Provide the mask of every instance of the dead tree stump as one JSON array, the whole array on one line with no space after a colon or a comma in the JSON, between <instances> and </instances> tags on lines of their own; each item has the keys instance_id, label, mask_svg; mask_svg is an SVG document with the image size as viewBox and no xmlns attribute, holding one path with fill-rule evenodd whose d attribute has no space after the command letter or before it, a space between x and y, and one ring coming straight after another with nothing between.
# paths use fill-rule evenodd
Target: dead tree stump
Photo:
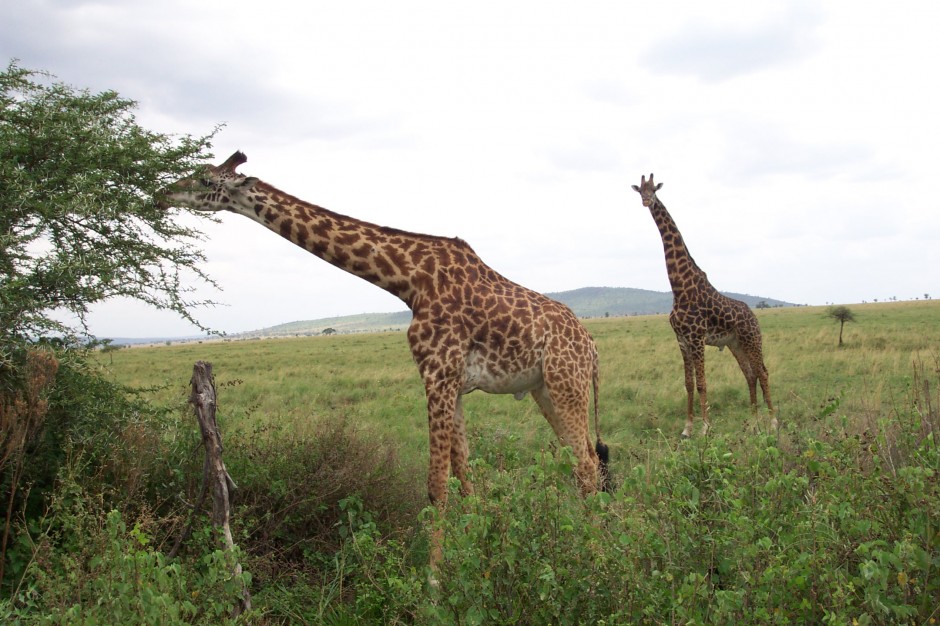
<instances>
[{"instance_id":1,"label":"dead tree stump","mask_svg":"<svg viewBox=\"0 0 940 626\"><path fill-rule=\"evenodd\" d=\"M216 419L216 393L211 362L197 361L194 366L191 384L192 388L190 402L193 406L202 434L202 439L206 454L203 469L203 487L194 512L197 512L210 486L213 494L212 523L221 530L224 551L232 552L234 545L230 525L230 493L237 487L226 469L222 457L223 448L220 431ZM251 609L251 600L249 591L246 585L243 592L236 615ZM235 561L233 572L237 577L242 574L241 564Z\"/></svg>"}]
</instances>

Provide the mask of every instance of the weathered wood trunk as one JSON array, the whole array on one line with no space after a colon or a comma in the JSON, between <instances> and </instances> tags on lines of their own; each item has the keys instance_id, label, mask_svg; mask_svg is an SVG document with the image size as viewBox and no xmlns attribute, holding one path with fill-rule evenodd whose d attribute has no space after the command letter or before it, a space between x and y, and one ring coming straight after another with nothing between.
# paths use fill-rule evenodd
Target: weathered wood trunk
<instances>
[{"instance_id":1,"label":"weathered wood trunk","mask_svg":"<svg viewBox=\"0 0 940 626\"><path fill-rule=\"evenodd\" d=\"M220 431L216 419L216 393L211 362L197 361L194 366L190 402L193 406L201 431L206 455L203 470L203 487L200 503L211 485L213 497L212 523L220 529L224 544L222 549L232 552L234 545L230 525L230 492L237 488L226 469L222 457L223 448ZM236 611L236 615L251 609L251 599L247 585L243 590L240 606ZM242 573L241 564L235 561L233 573L239 577Z\"/></svg>"}]
</instances>

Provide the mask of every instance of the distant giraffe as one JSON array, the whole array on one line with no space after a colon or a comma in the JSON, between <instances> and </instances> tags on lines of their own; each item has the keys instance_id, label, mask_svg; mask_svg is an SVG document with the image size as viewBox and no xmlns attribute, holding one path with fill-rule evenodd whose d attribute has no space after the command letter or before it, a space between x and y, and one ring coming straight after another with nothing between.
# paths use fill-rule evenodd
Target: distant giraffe
<instances>
[{"instance_id":1,"label":"distant giraffe","mask_svg":"<svg viewBox=\"0 0 940 626\"><path fill-rule=\"evenodd\" d=\"M608 452L598 432L598 355L592 338L568 307L506 279L484 263L466 242L459 239L417 234L375 225L336 213L295 198L258 179L235 172L248 158L238 151L219 166L207 166L196 175L173 184L157 201L162 206L184 206L203 211L229 211L251 218L318 257L399 297L412 310L413 318L406 336L425 386L428 407L430 450L428 489L430 501L440 509L446 504L446 483L450 469L459 480L464 494L473 492L468 473L468 449L461 396L477 389L496 394L514 394L518 400L530 392L563 446L571 446L578 460L575 475L584 494L606 487ZM596 444L591 446L588 422L592 389ZM432 568L439 555L439 544L432 547Z\"/></svg>"},{"instance_id":2,"label":"distant giraffe","mask_svg":"<svg viewBox=\"0 0 940 626\"><path fill-rule=\"evenodd\" d=\"M691 437L694 413L693 404L695 387L698 391L703 423L703 434L707 433L709 426L704 350L706 343L723 349L726 345L735 357L747 381L752 412L757 414L757 396L756 385L759 380L764 399L771 414L773 429L778 426L771 399L769 380L762 354L762 338L758 320L746 304L719 293L708 280L706 273L699 268L691 256L675 223L656 194L663 184L654 185L652 173L648 181L642 176L640 186L632 185L633 189L640 193L643 205L648 207L661 234L667 270L674 298L669 320L678 340L683 360L687 395L687 417L682 437Z\"/></svg>"}]
</instances>

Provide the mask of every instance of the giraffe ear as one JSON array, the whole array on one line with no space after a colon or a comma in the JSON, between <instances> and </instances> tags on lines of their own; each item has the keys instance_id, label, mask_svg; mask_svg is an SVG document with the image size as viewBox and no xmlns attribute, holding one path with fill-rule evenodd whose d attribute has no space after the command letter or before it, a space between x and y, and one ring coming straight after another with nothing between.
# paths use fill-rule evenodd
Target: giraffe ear
<instances>
[{"instance_id":1,"label":"giraffe ear","mask_svg":"<svg viewBox=\"0 0 940 626\"><path fill-rule=\"evenodd\" d=\"M257 177L247 177L239 183L238 187L242 188L245 190L252 188L259 180Z\"/></svg>"},{"instance_id":2,"label":"giraffe ear","mask_svg":"<svg viewBox=\"0 0 940 626\"><path fill-rule=\"evenodd\" d=\"M664 183L660 183L656 185L655 190L657 190L657 191L662 188L663 184Z\"/></svg>"},{"instance_id":3,"label":"giraffe ear","mask_svg":"<svg viewBox=\"0 0 940 626\"><path fill-rule=\"evenodd\" d=\"M640 192L640 188L636 185L631 185L632 189L638 192Z\"/></svg>"}]
</instances>

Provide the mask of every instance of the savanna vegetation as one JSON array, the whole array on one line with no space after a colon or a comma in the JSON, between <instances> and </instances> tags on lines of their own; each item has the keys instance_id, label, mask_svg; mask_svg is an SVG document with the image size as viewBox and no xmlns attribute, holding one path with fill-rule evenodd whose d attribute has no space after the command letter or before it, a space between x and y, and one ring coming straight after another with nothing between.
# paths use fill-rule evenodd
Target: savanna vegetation
<instances>
[{"instance_id":1,"label":"savanna vegetation","mask_svg":"<svg viewBox=\"0 0 940 626\"><path fill-rule=\"evenodd\" d=\"M425 505L426 423L423 389L401 332L120 349L97 360L107 379L124 390L136 414L94 453L107 458L107 469L89 478L82 470L88 458L65 459L51 504L12 555L20 577L4 610L25 620L40 615L100 616L103 609L188 623L224 618L237 596L207 527L174 562L166 559L199 488L198 433L186 402L193 362L201 358L215 364L227 467L237 483L233 528L254 597L254 623L917 623L928 623L938 615L940 545L937 431L940 376L937 302L860 304L841 350L833 339L838 331L821 307L759 311L781 431L768 432L768 415L750 416L744 382L732 357L712 349L707 356L714 425L710 436L679 443L684 405L680 355L664 315L586 321L602 355L601 433L612 446L615 492L580 500L571 473L572 457L558 446L533 402L475 393L466 399L477 493L462 499L454 492L443 520ZM445 528L444 562L435 589L427 586L427 534L436 523Z\"/></svg>"},{"instance_id":2,"label":"savanna vegetation","mask_svg":"<svg viewBox=\"0 0 940 626\"><path fill-rule=\"evenodd\" d=\"M613 493L579 499L572 475L572 455L559 447L533 402L476 393L466 399L476 494L462 499L455 491L443 516L426 506L426 413L422 386L401 332L93 351L81 335L88 306L117 294L195 319L181 276L201 278L197 231L180 227L151 201L162 185L204 160L209 138L167 137L137 127L130 102L113 93L78 92L11 64L0 76L0 498L0 622L26 624L502 624L638 624L934 623L940 615L940 453L937 446L940 369L940 309L934 301L856 305L840 350L834 325L821 308L759 310L780 432L768 431L769 415L750 416L744 382L731 355L707 352L713 426L708 436L679 443L685 400L678 348L664 316L587 320L601 354L601 429L612 450ZM205 512L193 516L202 486L201 436L187 402L193 364L200 359L214 363L227 468L237 484L232 514L236 551L223 550ZM443 560L434 585L427 583L427 536L435 527L443 529ZM244 584L252 593L253 610L234 617ZM176 548L191 520L194 532Z\"/></svg>"}]
</instances>

